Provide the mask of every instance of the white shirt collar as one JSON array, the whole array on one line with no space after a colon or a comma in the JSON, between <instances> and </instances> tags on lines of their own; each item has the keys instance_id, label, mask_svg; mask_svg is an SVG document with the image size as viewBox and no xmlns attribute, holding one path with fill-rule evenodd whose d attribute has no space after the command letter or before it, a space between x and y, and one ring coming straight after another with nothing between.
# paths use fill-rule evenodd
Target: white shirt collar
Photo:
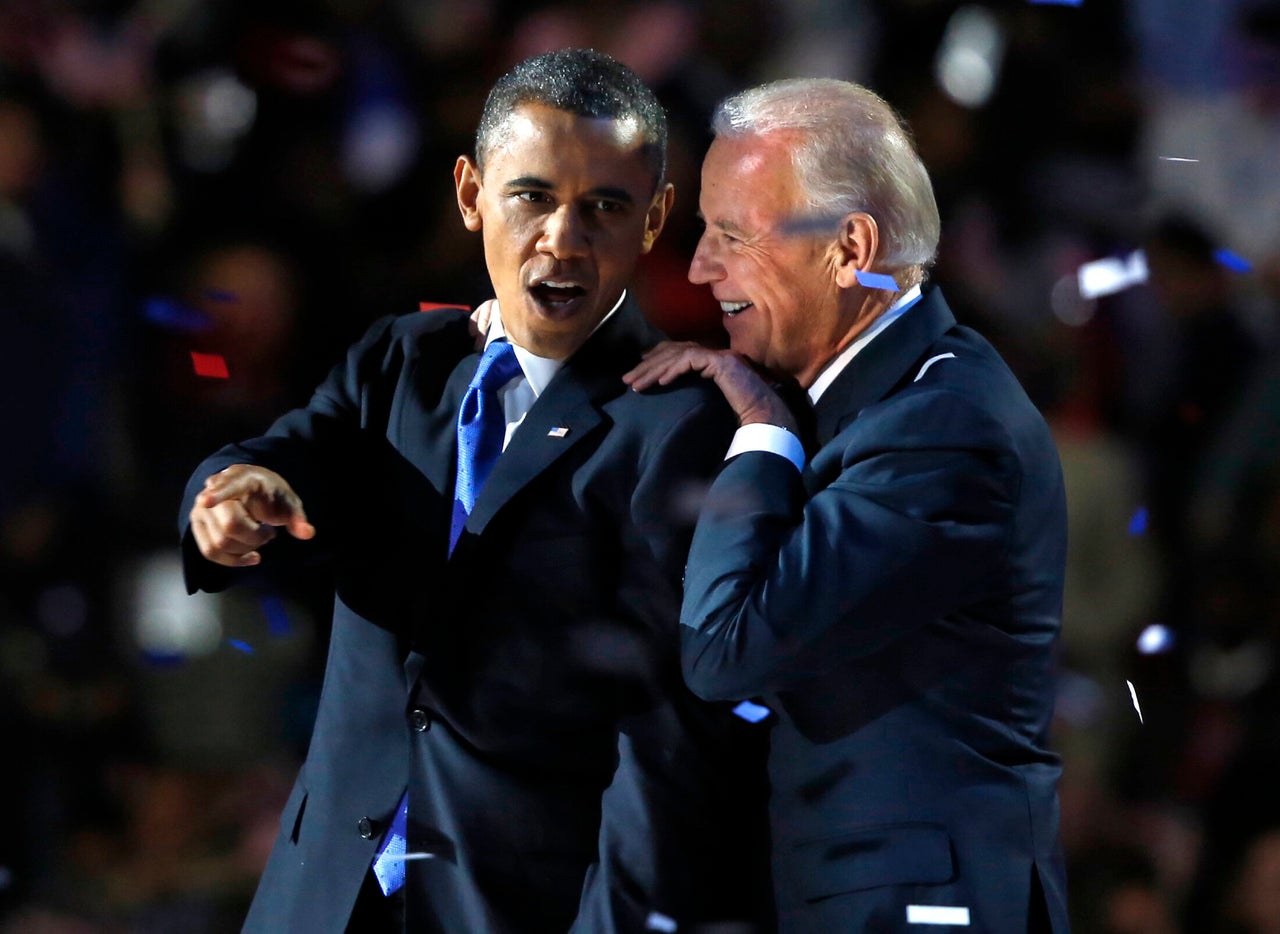
<instances>
[{"instance_id":1,"label":"white shirt collar","mask_svg":"<svg viewBox=\"0 0 1280 934\"><path fill-rule=\"evenodd\" d=\"M814 405L854 357L874 338L895 321L923 295L921 285L915 285L898 299L861 335L827 364L807 391L811 401Z\"/></svg>"},{"instance_id":2,"label":"white shirt collar","mask_svg":"<svg viewBox=\"0 0 1280 934\"><path fill-rule=\"evenodd\" d=\"M527 350L514 341L510 341L529 387L532 391L535 399L539 396L566 361L562 359L555 359L538 356ZM485 348L496 339L507 337L501 318L501 308L496 305L485 341ZM625 299L627 293L624 289L614 307L601 320L593 330L592 334L618 311Z\"/></svg>"}]
</instances>

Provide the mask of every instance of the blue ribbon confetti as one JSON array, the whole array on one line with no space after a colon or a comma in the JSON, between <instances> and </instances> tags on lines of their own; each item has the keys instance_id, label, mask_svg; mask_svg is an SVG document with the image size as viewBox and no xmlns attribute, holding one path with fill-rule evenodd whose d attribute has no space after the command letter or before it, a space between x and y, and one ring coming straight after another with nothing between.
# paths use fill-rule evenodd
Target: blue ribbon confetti
<instances>
[{"instance_id":1,"label":"blue ribbon confetti","mask_svg":"<svg viewBox=\"0 0 1280 934\"><path fill-rule=\"evenodd\" d=\"M1249 273L1252 269L1252 265L1247 259L1227 249L1216 249L1213 254L1214 260L1224 267L1233 272L1242 273Z\"/></svg>"},{"instance_id":2,"label":"blue ribbon confetti","mask_svg":"<svg viewBox=\"0 0 1280 934\"><path fill-rule=\"evenodd\" d=\"M899 287L895 279L887 274L868 272L857 270L856 275L857 280L863 287L899 292Z\"/></svg>"},{"instance_id":3,"label":"blue ribbon confetti","mask_svg":"<svg viewBox=\"0 0 1280 934\"><path fill-rule=\"evenodd\" d=\"M768 717L772 712L769 708L754 703L748 700L744 700L735 707L732 712L736 715L745 720L752 723L757 723Z\"/></svg>"},{"instance_id":4,"label":"blue ribbon confetti","mask_svg":"<svg viewBox=\"0 0 1280 934\"><path fill-rule=\"evenodd\" d=\"M160 327L179 332L196 334L208 332L214 326L208 316L173 299L161 296L154 296L145 300L143 314L146 320Z\"/></svg>"},{"instance_id":5,"label":"blue ribbon confetti","mask_svg":"<svg viewBox=\"0 0 1280 934\"><path fill-rule=\"evenodd\" d=\"M254 650L253 647L243 640L235 639L228 639L228 644L237 650L246 654L253 654Z\"/></svg>"},{"instance_id":6,"label":"blue ribbon confetti","mask_svg":"<svg viewBox=\"0 0 1280 934\"><path fill-rule=\"evenodd\" d=\"M290 633L291 625L285 605L279 597L268 594L260 597L260 604L268 623L268 631L270 635L277 638L286 636Z\"/></svg>"},{"instance_id":7,"label":"blue ribbon confetti","mask_svg":"<svg viewBox=\"0 0 1280 934\"><path fill-rule=\"evenodd\" d=\"M1141 536L1146 532L1148 524L1148 511L1146 507L1139 507L1130 519L1128 527L1128 532L1130 536Z\"/></svg>"}]
</instances>

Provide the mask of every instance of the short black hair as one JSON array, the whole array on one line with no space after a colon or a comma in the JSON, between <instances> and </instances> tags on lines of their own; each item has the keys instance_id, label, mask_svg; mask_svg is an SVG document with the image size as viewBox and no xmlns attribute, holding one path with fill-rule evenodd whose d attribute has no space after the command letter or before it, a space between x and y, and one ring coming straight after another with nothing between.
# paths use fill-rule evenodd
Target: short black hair
<instances>
[{"instance_id":1,"label":"short black hair","mask_svg":"<svg viewBox=\"0 0 1280 934\"><path fill-rule=\"evenodd\" d=\"M540 104L585 117L635 120L641 130L644 154L653 169L656 189L665 178L668 134L666 113L653 92L632 70L604 53L589 49L563 49L534 56L519 63L496 82L486 100L475 138L475 157L477 165L483 172L485 158L500 141L504 126L516 108L526 104Z\"/></svg>"}]
</instances>

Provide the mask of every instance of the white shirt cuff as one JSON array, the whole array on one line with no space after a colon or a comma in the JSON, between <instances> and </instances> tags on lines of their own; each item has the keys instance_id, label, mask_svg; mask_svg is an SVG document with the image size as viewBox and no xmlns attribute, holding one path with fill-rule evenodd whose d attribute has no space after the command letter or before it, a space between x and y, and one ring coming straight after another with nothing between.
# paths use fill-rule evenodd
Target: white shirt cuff
<instances>
[{"instance_id":1,"label":"white shirt cuff","mask_svg":"<svg viewBox=\"0 0 1280 934\"><path fill-rule=\"evenodd\" d=\"M743 425L736 432L725 458L727 460L739 454L752 451L761 451L777 454L786 458L795 466L798 471L803 471L806 461L806 457L803 446L795 434L781 427L762 423Z\"/></svg>"}]
</instances>

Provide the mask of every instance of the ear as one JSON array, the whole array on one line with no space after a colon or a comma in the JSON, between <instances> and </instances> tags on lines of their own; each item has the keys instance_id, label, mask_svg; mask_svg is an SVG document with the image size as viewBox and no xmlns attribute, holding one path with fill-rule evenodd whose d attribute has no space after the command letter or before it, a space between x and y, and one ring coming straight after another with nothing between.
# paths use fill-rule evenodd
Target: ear
<instances>
[{"instance_id":1,"label":"ear","mask_svg":"<svg viewBox=\"0 0 1280 934\"><path fill-rule=\"evenodd\" d=\"M465 226L470 231L475 232L482 229L482 215L479 205L479 196L482 186L480 171L470 156L459 156L455 164L454 176L458 207Z\"/></svg>"},{"instance_id":2,"label":"ear","mask_svg":"<svg viewBox=\"0 0 1280 934\"><path fill-rule=\"evenodd\" d=\"M674 186L670 183L666 183L654 196L646 216L644 234L641 247L641 254L649 253L661 232L674 202L675 194Z\"/></svg>"},{"instance_id":3,"label":"ear","mask_svg":"<svg viewBox=\"0 0 1280 934\"><path fill-rule=\"evenodd\" d=\"M836 248L839 252L836 265L836 282L840 288L850 288L857 284L857 271L871 271L879 256L879 244L878 225L872 216L864 212L854 212L845 217Z\"/></svg>"}]
</instances>

